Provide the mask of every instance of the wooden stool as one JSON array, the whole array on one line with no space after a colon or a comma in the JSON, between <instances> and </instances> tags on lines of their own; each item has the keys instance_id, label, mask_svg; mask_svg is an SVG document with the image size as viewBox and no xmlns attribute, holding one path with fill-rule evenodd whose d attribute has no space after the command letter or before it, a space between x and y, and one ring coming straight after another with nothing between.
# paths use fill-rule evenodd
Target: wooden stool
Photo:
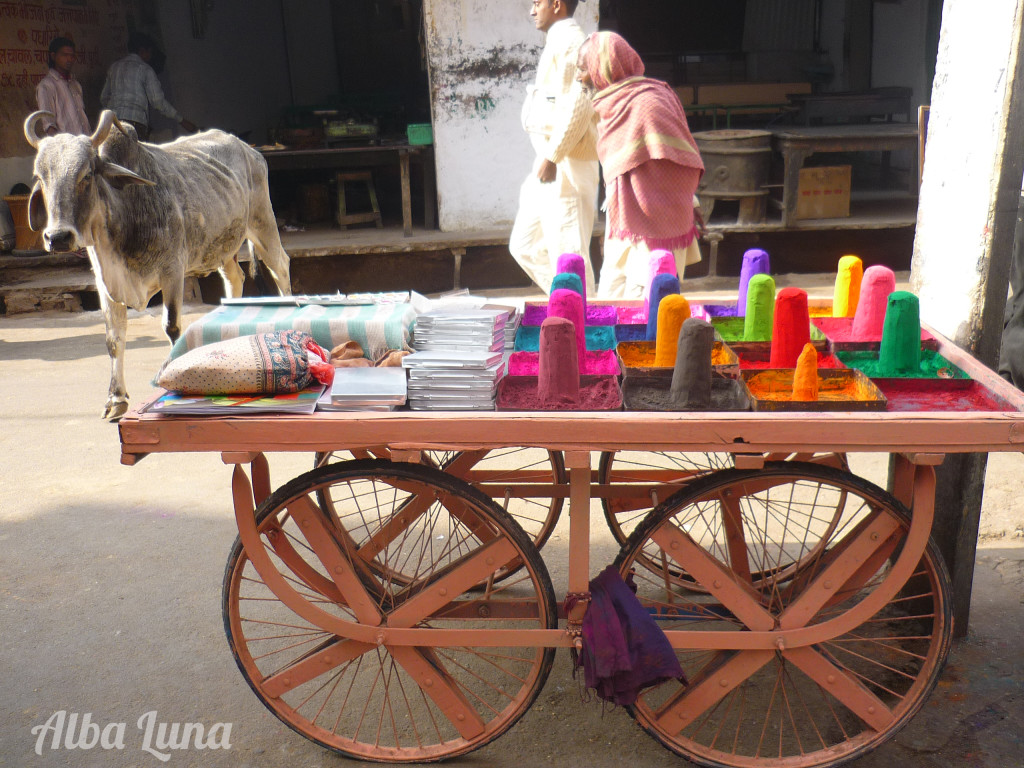
<instances>
[{"instance_id":1,"label":"wooden stool","mask_svg":"<svg viewBox=\"0 0 1024 768\"><path fill-rule=\"evenodd\" d=\"M383 227L380 210L371 171L362 172L338 172L335 177L337 185L337 222L341 230L346 229L349 224L375 222L378 229ZM364 182L368 192L372 210L368 212L351 214L347 212L345 182Z\"/></svg>"}]
</instances>

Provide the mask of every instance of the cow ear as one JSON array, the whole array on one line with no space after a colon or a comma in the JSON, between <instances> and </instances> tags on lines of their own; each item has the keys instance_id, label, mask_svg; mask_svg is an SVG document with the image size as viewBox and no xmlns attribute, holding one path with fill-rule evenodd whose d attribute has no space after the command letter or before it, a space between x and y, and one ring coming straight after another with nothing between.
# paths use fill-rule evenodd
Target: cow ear
<instances>
[{"instance_id":1,"label":"cow ear","mask_svg":"<svg viewBox=\"0 0 1024 768\"><path fill-rule=\"evenodd\" d=\"M122 189L128 185L137 184L152 186L156 186L156 183L140 176L128 169L109 161L104 163L100 171L101 175L116 189Z\"/></svg>"},{"instance_id":2,"label":"cow ear","mask_svg":"<svg viewBox=\"0 0 1024 768\"><path fill-rule=\"evenodd\" d=\"M44 199L40 185L37 181L31 192L29 201L28 210L29 226L32 231L40 231L45 228L47 221L47 216Z\"/></svg>"}]
</instances>

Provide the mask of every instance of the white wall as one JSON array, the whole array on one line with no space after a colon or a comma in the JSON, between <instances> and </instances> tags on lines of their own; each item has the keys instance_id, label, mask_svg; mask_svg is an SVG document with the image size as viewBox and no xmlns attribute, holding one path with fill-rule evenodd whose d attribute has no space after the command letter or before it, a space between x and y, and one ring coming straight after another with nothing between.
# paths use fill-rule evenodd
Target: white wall
<instances>
[{"instance_id":1,"label":"white wall","mask_svg":"<svg viewBox=\"0 0 1024 768\"><path fill-rule=\"evenodd\" d=\"M439 224L443 232L506 227L513 221L518 203L518 190L532 163L533 153L519 120L526 85L535 77L536 64L543 46L543 34L536 30L529 15L530 0L424 0L438 190ZM578 5L575 17L585 31L593 31L597 28L598 2L585 2Z\"/></svg>"}]
</instances>

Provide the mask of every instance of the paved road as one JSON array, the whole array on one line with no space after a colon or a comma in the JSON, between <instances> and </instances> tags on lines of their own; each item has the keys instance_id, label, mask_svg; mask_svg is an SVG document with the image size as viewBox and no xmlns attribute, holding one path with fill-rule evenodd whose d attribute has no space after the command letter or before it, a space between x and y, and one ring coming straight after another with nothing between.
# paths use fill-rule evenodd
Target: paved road
<instances>
[{"instance_id":1,"label":"paved road","mask_svg":"<svg viewBox=\"0 0 1024 768\"><path fill-rule=\"evenodd\" d=\"M337 766L347 762L292 733L263 708L241 678L228 651L219 611L223 566L235 535L228 490L230 470L212 454L151 456L135 467L120 466L116 428L99 420L109 375L99 313L39 313L0 318L0 666L0 766L101 766L111 768L157 765L219 767ZM1000 455L991 459L970 636L956 646L940 684L920 715L891 743L857 763L858 768L979 766L1004 768L1022 765L1024 633L1020 631L1024 580L1024 457ZM564 653L537 703L514 729L495 743L457 762L460 768L522 768L526 766L678 766L682 763L639 730L624 711L582 703ZM171 752L166 764L145 750L139 718L155 710L155 722L231 723L230 750ZM132 313L127 358L129 390L135 403L150 390L148 381L167 352L157 313ZM124 723L123 750L53 748L52 731L31 733L61 710L100 725ZM279 482L307 468L310 456L271 456L273 477ZM854 456L854 469L875 478L883 470L876 457ZM553 556L568 537L560 530L551 544ZM552 567L555 584L564 583L564 572Z\"/></svg>"}]
</instances>

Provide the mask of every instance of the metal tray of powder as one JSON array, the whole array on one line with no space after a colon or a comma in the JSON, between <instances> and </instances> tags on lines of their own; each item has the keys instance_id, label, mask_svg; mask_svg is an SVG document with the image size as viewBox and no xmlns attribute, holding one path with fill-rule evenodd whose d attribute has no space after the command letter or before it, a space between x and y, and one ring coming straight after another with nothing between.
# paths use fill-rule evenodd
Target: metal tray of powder
<instances>
[{"instance_id":1,"label":"metal tray of powder","mask_svg":"<svg viewBox=\"0 0 1024 768\"><path fill-rule=\"evenodd\" d=\"M818 369L818 399L813 401L792 401L792 395L795 369L741 370L742 381L746 384L753 411L790 411L839 412L886 411L888 401L877 386L861 372L853 369Z\"/></svg>"},{"instance_id":2,"label":"metal tray of powder","mask_svg":"<svg viewBox=\"0 0 1024 768\"><path fill-rule=\"evenodd\" d=\"M626 410L641 411L698 411L717 412L750 411L751 405L746 386L738 379L713 376L711 380L710 402L706 406L674 402L671 387L674 369L664 368L662 369L645 369L645 373L632 373L622 380L623 399Z\"/></svg>"},{"instance_id":3,"label":"metal tray of powder","mask_svg":"<svg viewBox=\"0 0 1024 768\"><path fill-rule=\"evenodd\" d=\"M624 379L638 375L646 375L653 372L666 371L670 379L675 365L662 367L654 365L656 353L656 342L650 341L618 342L616 349ZM740 361L734 350L722 341L715 341L712 348L711 361L712 373L734 379L739 377Z\"/></svg>"}]
</instances>

